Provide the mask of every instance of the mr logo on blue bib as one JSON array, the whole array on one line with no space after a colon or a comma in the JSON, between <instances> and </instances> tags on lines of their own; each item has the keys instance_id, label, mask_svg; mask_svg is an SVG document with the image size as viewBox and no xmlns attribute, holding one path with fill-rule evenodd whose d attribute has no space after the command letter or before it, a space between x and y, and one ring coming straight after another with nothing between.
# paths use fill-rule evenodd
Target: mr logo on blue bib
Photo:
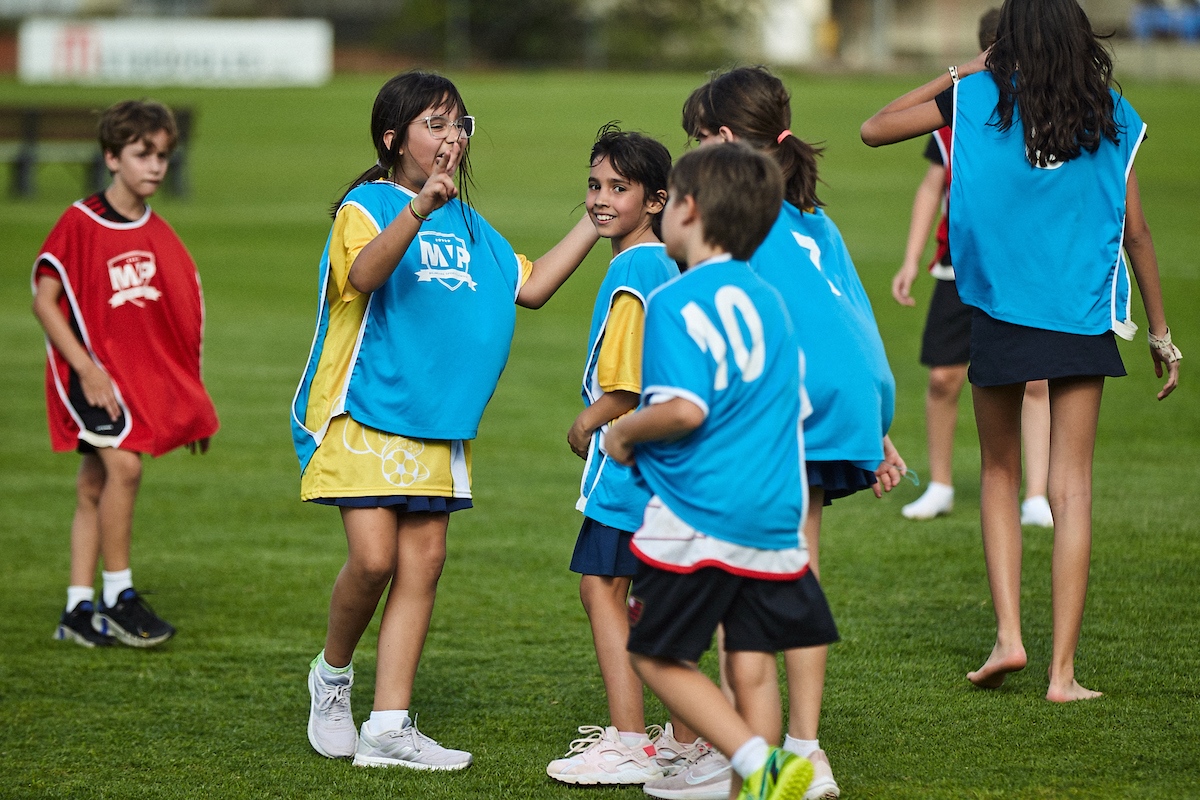
<instances>
[{"instance_id":1,"label":"mr logo on blue bib","mask_svg":"<svg viewBox=\"0 0 1200 800\"><path fill-rule=\"evenodd\" d=\"M419 282L438 281L453 292L464 285L475 291L476 284L469 274L471 256L465 242L459 237L451 234L436 232L420 232L418 236L422 269L416 273Z\"/></svg>"}]
</instances>

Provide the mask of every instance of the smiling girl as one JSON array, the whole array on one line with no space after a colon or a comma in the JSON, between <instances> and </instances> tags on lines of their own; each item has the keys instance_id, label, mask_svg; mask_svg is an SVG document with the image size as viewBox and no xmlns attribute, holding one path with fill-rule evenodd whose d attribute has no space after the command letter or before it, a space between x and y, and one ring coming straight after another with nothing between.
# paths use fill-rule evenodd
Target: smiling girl
<instances>
[{"instance_id":1,"label":"smiling girl","mask_svg":"<svg viewBox=\"0 0 1200 800\"><path fill-rule=\"evenodd\" d=\"M672 158L661 142L637 133L623 132L612 122L600 129L590 155L586 208L600 235L611 242L613 257L598 293L593 312L582 390L585 406L567 434L571 450L586 460L577 509L585 514L569 569L581 574L580 597L588 615L612 723L607 727L583 726L567 755L548 764L547 773L558 781L576 784L641 784L662 774L645 727L642 684L633 671L625 648L629 632L626 601L637 562L628 544L651 496L628 468L608 458L603 439L611 423L636 408L640 398L642 334L646 299L652 290L680 273L657 236Z\"/></svg>"},{"instance_id":2,"label":"smiling girl","mask_svg":"<svg viewBox=\"0 0 1200 800\"><path fill-rule=\"evenodd\" d=\"M414 70L394 77L380 89L372 112L371 135L378 162L359 177L335 207L333 227L320 265L320 305L310 357L291 408L293 436L302 471L301 498L340 508L349 554L334 584L324 651L310 665L309 741L318 752L330 758L353 756L356 765L457 771L471 765L471 753L443 747L417 730L409 713L414 680L431 618L437 586L445 558L449 514L471 507L471 441L507 360L515 325L514 303L539 308L577 267L598 237L586 217L553 249L534 263L519 255L459 194L470 180L468 144L476 125L456 87L444 77ZM374 709L358 737L350 709L353 653L389 583L380 627Z\"/></svg>"}]
</instances>

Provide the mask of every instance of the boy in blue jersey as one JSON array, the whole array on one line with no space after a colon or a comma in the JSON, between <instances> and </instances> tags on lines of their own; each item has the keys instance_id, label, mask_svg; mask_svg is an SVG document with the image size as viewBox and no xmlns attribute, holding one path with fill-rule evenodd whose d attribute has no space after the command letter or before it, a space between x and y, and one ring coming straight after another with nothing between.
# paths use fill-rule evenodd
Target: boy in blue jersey
<instances>
[{"instance_id":1,"label":"boy in blue jersey","mask_svg":"<svg viewBox=\"0 0 1200 800\"><path fill-rule=\"evenodd\" d=\"M670 255L688 265L685 274L657 289L647 302L641 407L611 428L605 443L611 458L636 467L654 495L631 545L640 562L629 604L631 631L628 646L635 671L677 717L727 755L738 777L732 788L738 798L801 798L812 780L812 763L777 748L782 725L775 652L835 642L838 634L823 594L811 570L801 530L807 504L801 419L808 410L802 387L802 354L781 296L745 263L775 222L783 196L783 178L775 162L738 143L701 147L681 158L672 171L662 234ZM695 664L722 623L736 708Z\"/></svg>"}]
</instances>

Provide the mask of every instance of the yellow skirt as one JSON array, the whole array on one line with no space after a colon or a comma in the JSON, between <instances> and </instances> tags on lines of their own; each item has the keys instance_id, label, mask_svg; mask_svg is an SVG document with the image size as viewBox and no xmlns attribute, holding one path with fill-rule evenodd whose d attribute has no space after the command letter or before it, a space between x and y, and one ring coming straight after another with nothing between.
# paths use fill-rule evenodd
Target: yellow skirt
<instances>
[{"instance_id":1,"label":"yellow skirt","mask_svg":"<svg viewBox=\"0 0 1200 800\"><path fill-rule=\"evenodd\" d=\"M333 419L303 474L301 482L301 499L389 496L393 495L471 498L471 441L412 439L363 426L345 413Z\"/></svg>"}]
</instances>

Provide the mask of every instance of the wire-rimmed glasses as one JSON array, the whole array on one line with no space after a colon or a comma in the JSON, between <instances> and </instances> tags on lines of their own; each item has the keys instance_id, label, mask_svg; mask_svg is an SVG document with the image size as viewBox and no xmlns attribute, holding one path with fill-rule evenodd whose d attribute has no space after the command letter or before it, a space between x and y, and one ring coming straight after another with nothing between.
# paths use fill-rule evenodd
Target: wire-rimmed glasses
<instances>
[{"instance_id":1,"label":"wire-rimmed glasses","mask_svg":"<svg viewBox=\"0 0 1200 800\"><path fill-rule=\"evenodd\" d=\"M441 140L447 139L452 128L458 130L458 138L470 138L475 133L475 116L465 115L455 120L443 115L431 115L414 121L414 123L425 123L432 138Z\"/></svg>"}]
</instances>

